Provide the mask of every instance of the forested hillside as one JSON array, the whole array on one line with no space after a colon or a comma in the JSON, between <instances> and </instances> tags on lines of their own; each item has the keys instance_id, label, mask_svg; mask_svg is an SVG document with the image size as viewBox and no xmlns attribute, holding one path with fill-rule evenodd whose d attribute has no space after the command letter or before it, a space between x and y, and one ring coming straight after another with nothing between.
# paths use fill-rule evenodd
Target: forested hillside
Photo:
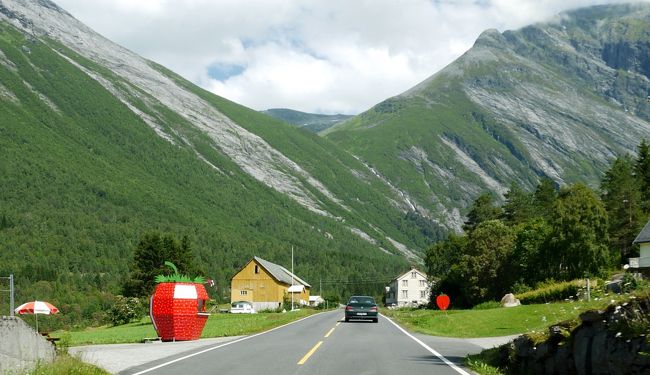
<instances>
[{"instance_id":1,"label":"forested hillside","mask_svg":"<svg viewBox=\"0 0 650 375\"><path fill-rule=\"evenodd\" d=\"M519 295L536 287L550 286L559 281L568 282L580 278L607 279L612 270L619 272L629 257L639 257L639 245L633 245L633 241L650 218L650 145L642 139L636 155L619 155L602 176L598 193L581 183L559 187L549 178L543 178L533 191L527 191L516 184L511 185L502 204L496 204L491 194L484 194L475 200L464 225L465 235L453 235L431 247L427 252L426 262L429 275L435 280L434 294L447 293L454 296L456 306L472 306L483 302L500 300L506 293L513 292ZM541 295L538 302L576 297L576 290L568 288L566 295ZM625 283L636 283L631 273L627 273ZM624 284L620 288L631 290L633 286Z\"/></svg>"},{"instance_id":2,"label":"forested hillside","mask_svg":"<svg viewBox=\"0 0 650 375\"><path fill-rule=\"evenodd\" d=\"M259 181L218 148L210 135L193 126L191 122L114 73L54 40L27 34L0 20L0 146L3 156L0 166L0 276L16 275L16 302L37 299L52 301L64 313L51 324L73 324L102 321L115 296L121 292L136 245L143 234L155 231L187 238L205 277L217 280L216 298L228 296L229 278L254 255L289 266L292 246L295 250L296 273L316 286L323 279L324 293L345 294L380 291L385 281L408 266L409 261L395 243L418 252L443 233L429 230L435 224L418 222L390 201L394 193L355 159L319 137L205 92L152 62L152 67L263 139L309 172L302 179L318 179L327 189L311 188L309 194L321 204L319 210L309 209L297 199ZM8 313L8 298L0 298L0 311ZM336 198L324 196L323 190L335 194ZM371 282L347 283L354 278Z\"/></svg>"}]
</instances>

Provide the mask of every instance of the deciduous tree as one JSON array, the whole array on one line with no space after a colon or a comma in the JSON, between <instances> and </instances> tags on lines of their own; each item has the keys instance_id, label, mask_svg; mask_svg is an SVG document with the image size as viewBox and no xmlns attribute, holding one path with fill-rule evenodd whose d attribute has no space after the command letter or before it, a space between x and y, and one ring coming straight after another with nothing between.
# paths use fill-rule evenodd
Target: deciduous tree
<instances>
[{"instance_id":1,"label":"deciduous tree","mask_svg":"<svg viewBox=\"0 0 650 375\"><path fill-rule=\"evenodd\" d=\"M547 276L562 279L570 279L582 277L588 274L598 274L609 265L610 259L607 245L609 241L607 213L603 205L594 192L584 185L580 184L575 185L562 189L554 205L550 246L546 249L550 251L544 256L550 263L550 274Z\"/></svg>"}]
</instances>

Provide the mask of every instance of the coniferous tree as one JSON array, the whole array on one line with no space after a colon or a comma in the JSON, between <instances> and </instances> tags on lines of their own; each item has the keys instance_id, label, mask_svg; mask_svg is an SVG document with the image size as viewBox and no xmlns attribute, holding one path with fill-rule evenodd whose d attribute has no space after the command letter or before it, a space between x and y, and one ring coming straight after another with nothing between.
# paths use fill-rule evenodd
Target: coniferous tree
<instances>
[{"instance_id":1,"label":"coniferous tree","mask_svg":"<svg viewBox=\"0 0 650 375\"><path fill-rule=\"evenodd\" d=\"M546 219L550 219L553 213L553 206L557 196L557 190L555 182L551 179L547 177L542 177L533 195L533 205L538 215Z\"/></svg>"},{"instance_id":2,"label":"coniferous tree","mask_svg":"<svg viewBox=\"0 0 650 375\"><path fill-rule=\"evenodd\" d=\"M642 206L645 212L650 212L650 146L645 139L642 139L638 147L638 151L635 166L635 171L641 194L642 202Z\"/></svg>"},{"instance_id":3,"label":"coniferous tree","mask_svg":"<svg viewBox=\"0 0 650 375\"><path fill-rule=\"evenodd\" d=\"M632 256L632 242L645 222L641 222L642 215L641 208L641 193L638 181L635 175L635 164L630 156L624 156L616 159L604 176L601 183L601 199L608 213L609 223L610 244L612 248L620 251L621 260L625 262L627 257Z\"/></svg>"},{"instance_id":4,"label":"coniferous tree","mask_svg":"<svg viewBox=\"0 0 650 375\"><path fill-rule=\"evenodd\" d=\"M151 294L155 285L154 279L157 275L170 273L170 269L164 266L164 261L170 261L176 265L180 274L191 274L192 277L196 271L195 261L188 238L184 237L181 244L172 234L161 235L159 232L148 232L143 235L138 244L134 253L134 258L130 268L131 270L129 277L123 284L123 293L125 296L140 297L146 297Z\"/></svg>"},{"instance_id":5,"label":"coniferous tree","mask_svg":"<svg viewBox=\"0 0 650 375\"><path fill-rule=\"evenodd\" d=\"M525 191L517 184L513 183L510 188L509 191L504 194L505 202L503 206L503 218L506 223L512 225L522 223L534 216L533 196Z\"/></svg>"},{"instance_id":6,"label":"coniferous tree","mask_svg":"<svg viewBox=\"0 0 650 375\"><path fill-rule=\"evenodd\" d=\"M481 223L485 221L498 219L502 214L502 209L499 207L494 205L493 200L493 196L489 193L484 193L475 200L467 216L467 220L464 224L463 228L466 232L470 232Z\"/></svg>"}]
</instances>

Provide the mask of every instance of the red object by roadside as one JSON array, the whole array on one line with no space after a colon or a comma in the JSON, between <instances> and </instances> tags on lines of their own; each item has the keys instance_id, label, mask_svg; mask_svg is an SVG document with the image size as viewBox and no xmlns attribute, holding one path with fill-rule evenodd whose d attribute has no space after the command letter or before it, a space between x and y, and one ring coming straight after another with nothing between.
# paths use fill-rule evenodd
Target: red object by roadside
<instances>
[{"instance_id":1,"label":"red object by roadside","mask_svg":"<svg viewBox=\"0 0 650 375\"><path fill-rule=\"evenodd\" d=\"M205 305L208 298L207 292L202 284L188 283L159 283L156 288L150 302L150 309L152 321L159 337L164 341L171 341L194 340L199 339L209 314L205 312Z\"/></svg>"},{"instance_id":2,"label":"red object by roadside","mask_svg":"<svg viewBox=\"0 0 650 375\"><path fill-rule=\"evenodd\" d=\"M443 294L436 297L436 304L439 308L441 310L445 310L449 307L450 303L450 299L449 296Z\"/></svg>"}]
</instances>

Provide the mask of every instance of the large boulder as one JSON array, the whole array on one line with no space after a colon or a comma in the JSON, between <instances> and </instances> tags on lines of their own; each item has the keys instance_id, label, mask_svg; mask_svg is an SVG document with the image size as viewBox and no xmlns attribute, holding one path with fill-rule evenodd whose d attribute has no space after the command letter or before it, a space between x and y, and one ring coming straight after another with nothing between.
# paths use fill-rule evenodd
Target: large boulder
<instances>
[{"instance_id":1,"label":"large boulder","mask_svg":"<svg viewBox=\"0 0 650 375\"><path fill-rule=\"evenodd\" d=\"M513 293L507 293L501 300L501 305L504 307L512 307L521 305L521 304L520 300L515 297Z\"/></svg>"}]
</instances>

